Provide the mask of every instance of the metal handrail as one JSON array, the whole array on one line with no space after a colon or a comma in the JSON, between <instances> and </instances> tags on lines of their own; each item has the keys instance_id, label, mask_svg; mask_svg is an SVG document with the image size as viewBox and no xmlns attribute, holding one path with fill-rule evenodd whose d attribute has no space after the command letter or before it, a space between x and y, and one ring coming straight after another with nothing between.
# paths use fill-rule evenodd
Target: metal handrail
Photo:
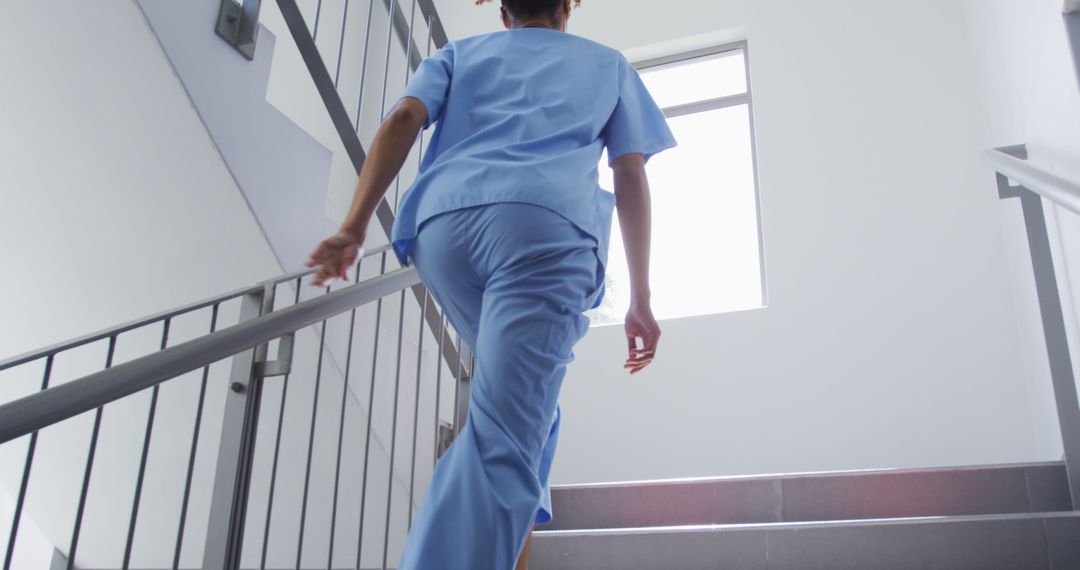
<instances>
[{"instance_id":1,"label":"metal handrail","mask_svg":"<svg viewBox=\"0 0 1080 570\"><path fill-rule=\"evenodd\" d=\"M267 285L276 285L314 274L315 269L305 269L283 275L270 280L243 288L144 317L100 331L91 333L0 361L0 371L95 342L171 318L235 299L261 290ZM388 244L366 251L362 259L378 255L392 248Z\"/></svg>"},{"instance_id":2,"label":"metal handrail","mask_svg":"<svg viewBox=\"0 0 1080 570\"><path fill-rule=\"evenodd\" d=\"M1013 146L988 150L983 153L983 159L999 173L1039 195L1080 215L1080 184L1057 176L1035 166L1021 156L1026 156L1025 146Z\"/></svg>"},{"instance_id":3,"label":"metal handrail","mask_svg":"<svg viewBox=\"0 0 1080 570\"><path fill-rule=\"evenodd\" d=\"M0 444L85 412L270 341L420 283L420 279L414 268L404 268L268 314L131 361L83 377L0 406Z\"/></svg>"},{"instance_id":4,"label":"metal handrail","mask_svg":"<svg viewBox=\"0 0 1080 570\"><path fill-rule=\"evenodd\" d=\"M1074 508L1080 509L1080 409L1062 302L1044 205L1044 199L1064 207L1075 213L1080 213L1080 185L1049 173L1029 164L1026 144L987 151L983 156L997 171L998 196L1002 199L1018 199L1022 213L1039 306L1050 376L1063 446L1063 456L1071 501Z\"/></svg>"}]
</instances>

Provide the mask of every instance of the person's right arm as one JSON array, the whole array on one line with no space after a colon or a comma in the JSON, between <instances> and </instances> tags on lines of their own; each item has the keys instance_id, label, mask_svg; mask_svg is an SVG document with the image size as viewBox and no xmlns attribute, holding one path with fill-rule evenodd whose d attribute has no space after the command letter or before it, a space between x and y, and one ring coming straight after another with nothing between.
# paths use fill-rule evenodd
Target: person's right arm
<instances>
[{"instance_id":1,"label":"person's right arm","mask_svg":"<svg viewBox=\"0 0 1080 570\"><path fill-rule=\"evenodd\" d=\"M651 203L644 156L639 153L627 153L615 159L610 165L613 171L616 205L630 276L631 302L625 321L625 326L628 343L628 358L624 366L633 375L653 361L661 331L651 311L651 291L649 285L649 262L651 238ZM637 347L637 338L642 338L643 347Z\"/></svg>"}]
</instances>

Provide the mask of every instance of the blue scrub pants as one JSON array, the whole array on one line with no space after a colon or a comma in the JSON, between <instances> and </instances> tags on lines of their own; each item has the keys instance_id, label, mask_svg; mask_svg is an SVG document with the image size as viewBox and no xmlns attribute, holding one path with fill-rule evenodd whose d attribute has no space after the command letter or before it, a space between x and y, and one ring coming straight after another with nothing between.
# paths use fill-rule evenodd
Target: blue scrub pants
<instances>
[{"instance_id":1,"label":"blue scrub pants","mask_svg":"<svg viewBox=\"0 0 1080 570\"><path fill-rule=\"evenodd\" d=\"M413 260L421 279L477 357L466 423L436 467L433 478L411 528L398 570L512 570L533 525L551 520L549 476L560 424L557 399L574 344L587 333L589 322L583 312L590 307L599 291L596 240L553 210L526 203L504 202L444 212L424 222L413 244Z\"/></svg>"}]
</instances>

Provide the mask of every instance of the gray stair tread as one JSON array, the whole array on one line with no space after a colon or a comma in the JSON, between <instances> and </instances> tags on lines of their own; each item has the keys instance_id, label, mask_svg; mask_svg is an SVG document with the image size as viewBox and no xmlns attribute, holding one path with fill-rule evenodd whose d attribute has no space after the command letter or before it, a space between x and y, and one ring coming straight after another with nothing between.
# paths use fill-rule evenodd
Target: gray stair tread
<instances>
[{"instance_id":1,"label":"gray stair tread","mask_svg":"<svg viewBox=\"0 0 1080 570\"><path fill-rule=\"evenodd\" d=\"M926 516L816 521L790 521L759 523L738 523L682 525L624 528L579 529L559 530L535 530L533 536L538 537L588 536L682 533L691 532L707 532L747 530L793 529L893 525L904 524L945 524L969 522L1074 519L1080 520L1080 511L1055 511L1051 512L945 516Z\"/></svg>"},{"instance_id":2,"label":"gray stair tread","mask_svg":"<svg viewBox=\"0 0 1080 570\"><path fill-rule=\"evenodd\" d=\"M539 529L550 530L797 521L864 519L1063 511L1071 509L1063 464L1058 462L923 469L892 469L720 477L681 480L554 486L552 490L553 521Z\"/></svg>"},{"instance_id":3,"label":"gray stair tread","mask_svg":"<svg viewBox=\"0 0 1080 570\"><path fill-rule=\"evenodd\" d=\"M781 570L918 568L928 570L943 569L1037 569L1056 570L1080 567L1080 511L941 517L917 517L848 521L815 521L712 525L626 529L597 529L566 531L536 531L529 557L532 570L670 569L691 570L708 568Z\"/></svg>"}]
</instances>

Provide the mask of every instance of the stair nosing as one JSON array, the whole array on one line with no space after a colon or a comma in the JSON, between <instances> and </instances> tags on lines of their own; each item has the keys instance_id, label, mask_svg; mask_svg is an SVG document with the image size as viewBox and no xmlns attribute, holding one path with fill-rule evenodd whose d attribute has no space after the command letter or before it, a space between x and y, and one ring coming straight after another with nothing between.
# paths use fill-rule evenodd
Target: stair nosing
<instances>
[{"instance_id":1,"label":"stair nosing","mask_svg":"<svg viewBox=\"0 0 1080 570\"><path fill-rule=\"evenodd\" d=\"M1043 462L1010 463L983 465L971 465L913 468L878 468L845 470L736 475L660 479L608 482L564 484L552 485L551 491L597 488L610 488L667 485L694 484L716 482L758 480L846 476L901 474L914 474L969 471L1014 469L1055 466L1065 466L1062 461L1047 461Z\"/></svg>"},{"instance_id":2,"label":"stair nosing","mask_svg":"<svg viewBox=\"0 0 1080 570\"><path fill-rule=\"evenodd\" d=\"M794 528L817 528L888 525L903 524L935 524L969 522L983 522L1019 520L1040 520L1052 518L1080 518L1080 510L1066 511L985 514L981 515L963 515L900 517L865 519L844 519L817 521L790 521L755 523L728 523L617 528L587 529L535 530L534 535L541 537L587 536L601 536L643 534L659 534L738 530L760 530Z\"/></svg>"}]
</instances>

